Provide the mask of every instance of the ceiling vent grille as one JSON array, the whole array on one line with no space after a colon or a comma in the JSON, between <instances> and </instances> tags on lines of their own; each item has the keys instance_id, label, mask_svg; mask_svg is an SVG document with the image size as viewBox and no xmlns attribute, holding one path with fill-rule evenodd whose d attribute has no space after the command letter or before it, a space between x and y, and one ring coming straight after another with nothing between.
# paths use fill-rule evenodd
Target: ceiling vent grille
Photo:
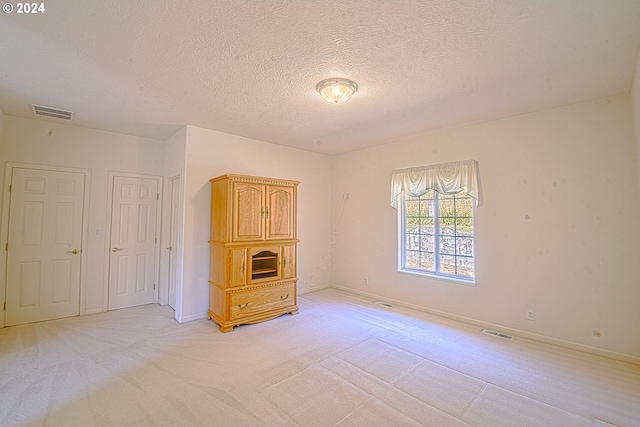
<instances>
[{"instance_id":1,"label":"ceiling vent grille","mask_svg":"<svg viewBox=\"0 0 640 427\"><path fill-rule=\"evenodd\" d=\"M72 112L50 107L43 106L32 104L33 113L37 115L45 116L50 117L57 118L65 120L71 120L73 116Z\"/></svg>"}]
</instances>

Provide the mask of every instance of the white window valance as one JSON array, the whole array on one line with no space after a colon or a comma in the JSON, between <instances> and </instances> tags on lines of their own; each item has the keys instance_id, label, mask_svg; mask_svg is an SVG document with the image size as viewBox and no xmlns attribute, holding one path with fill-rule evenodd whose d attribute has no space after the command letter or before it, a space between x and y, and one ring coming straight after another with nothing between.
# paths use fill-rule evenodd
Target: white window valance
<instances>
[{"instance_id":1,"label":"white window valance","mask_svg":"<svg viewBox=\"0 0 640 427\"><path fill-rule=\"evenodd\" d=\"M403 193L410 196L418 197L433 189L441 194L453 194L463 191L476 200L476 208L483 205L478 164L476 160L462 161L394 170L392 174L391 191L391 206L397 209L397 198Z\"/></svg>"}]
</instances>

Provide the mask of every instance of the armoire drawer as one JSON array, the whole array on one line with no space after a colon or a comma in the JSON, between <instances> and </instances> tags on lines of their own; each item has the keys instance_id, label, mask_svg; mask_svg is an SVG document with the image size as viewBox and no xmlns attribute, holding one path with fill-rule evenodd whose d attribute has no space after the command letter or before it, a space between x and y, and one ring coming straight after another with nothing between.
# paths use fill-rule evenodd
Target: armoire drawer
<instances>
[{"instance_id":1,"label":"armoire drawer","mask_svg":"<svg viewBox=\"0 0 640 427\"><path fill-rule=\"evenodd\" d=\"M230 296L230 319L236 319L247 316L253 315L287 307L295 304L295 282L265 287L260 287L240 292L233 292Z\"/></svg>"}]
</instances>

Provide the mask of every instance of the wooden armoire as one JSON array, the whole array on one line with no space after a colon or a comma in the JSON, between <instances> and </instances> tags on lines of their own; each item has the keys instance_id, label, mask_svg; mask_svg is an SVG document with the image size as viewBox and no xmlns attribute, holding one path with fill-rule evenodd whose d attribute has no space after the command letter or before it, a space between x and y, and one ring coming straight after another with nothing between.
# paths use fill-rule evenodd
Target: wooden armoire
<instances>
[{"instance_id":1,"label":"wooden armoire","mask_svg":"<svg viewBox=\"0 0 640 427\"><path fill-rule=\"evenodd\" d=\"M210 296L208 316L218 324L222 332L230 332L236 325L260 322L282 315L298 313L297 300L297 279L296 258L297 240L296 225L298 181L228 174L210 180L212 187L210 249Z\"/></svg>"}]
</instances>

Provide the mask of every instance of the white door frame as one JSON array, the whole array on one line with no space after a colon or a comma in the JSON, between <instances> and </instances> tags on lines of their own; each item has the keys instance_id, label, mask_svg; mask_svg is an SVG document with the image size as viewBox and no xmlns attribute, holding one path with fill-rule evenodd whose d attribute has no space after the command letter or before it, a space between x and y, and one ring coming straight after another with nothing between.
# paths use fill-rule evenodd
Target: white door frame
<instances>
[{"instance_id":1,"label":"white door frame","mask_svg":"<svg viewBox=\"0 0 640 427\"><path fill-rule=\"evenodd\" d=\"M111 243L112 219L113 197L113 189L114 179L116 176L130 178L139 178L143 179L156 180L158 184L158 200L156 212L156 236L158 236L158 242L155 246L155 250L154 254L155 260L154 270L157 280L157 285L154 295L155 303L159 303L160 287L160 244L162 239L161 232L161 227L163 191L163 176L110 171L108 182L108 196L106 218L105 243L105 257L103 300L103 312L108 311L109 288L110 260L111 250L110 242Z\"/></svg>"},{"instance_id":2,"label":"white door frame","mask_svg":"<svg viewBox=\"0 0 640 427\"><path fill-rule=\"evenodd\" d=\"M167 305L169 301L169 282L170 254L167 248L170 244L171 200L172 185L170 185L171 181L178 180L180 187L180 207L177 220L177 245L173 249L176 259L176 302L175 313L181 312L181 293L182 289L183 231L184 203L184 181L182 171L176 171L165 176L165 202L163 205L163 224L161 254L161 262L162 264L160 282L160 305Z\"/></svg>"},{"instance_id":3,"label":"white door frame","mask_svg":"<svg viewBox=\"0 0 640 427\"><path fill-rule=\"evenodd\" d=\"M87 292L87 263L88 257L86 252L88 248L89 224L89 212L91 180L91 170L80 168L63 167L48 165L29 164L13 162L6 162L3 188L2 211L2 215L0 235L0 247L2 259L0 263L0 302L4 308L6 301L7 279L7 268L8 254L6 250L6 245L8 241L9 231L9 218L11 194L9 188L14 168L77 173L84 174L85 182L83 198L83 214L82 218L83 224L82 229L81 244L84 251L80 261L80 291L79 312L80 316L86 314L86 303L85 299ZM4 327L6 323L6 310L3 310L0 320L0 327Z\"/></svg>"}]
</instances>

